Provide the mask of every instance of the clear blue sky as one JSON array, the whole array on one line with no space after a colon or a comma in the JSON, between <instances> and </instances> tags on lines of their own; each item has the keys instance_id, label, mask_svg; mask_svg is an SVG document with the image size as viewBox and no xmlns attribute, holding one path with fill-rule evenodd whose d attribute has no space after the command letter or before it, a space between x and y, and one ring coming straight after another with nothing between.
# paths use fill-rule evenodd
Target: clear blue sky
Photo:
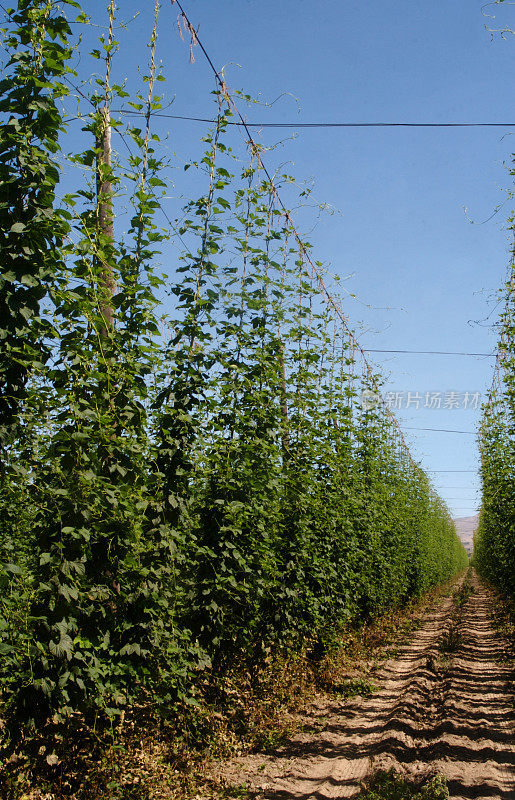
<instances>
[{"instance_id":1,"label":"clear blue sky","mask_svg":"<svg viewBox=\"0 0 515 800\"><path fill-rule=\"evenodd\" d=\"M289 132L266 129L256 135L265 145L287 139L270 157L270 166L285 160L298 179L314 179L315 197L341 212L322 216L310 237L316 255L347 281L344 307L364 346L374 348L491 352L496 340L488 325L497 318L492 309L509 260L509 238L504 226L511 209L511 200L489 221L482 224L506 198L512 180L503 162L510 163L512 143L510 127L455 129L302 129L294 139ZM514 22L511 6L485 5L481 0L417 0L323 0L183 0L185 8L218 69L225 65L229 87L248 90L268 101L290 92L270 108L253 107L245 111L249 120L273 122L403 122L515 122L512 96L515 44L512 36L491 35L484 27L499 28ZM405 426L459 429L471 434L405 430L414 455L428 470L473 470L469 472L434 472L434 483L457 517L477 511L477 448L474 434L479 414L472 409L417 409L413 406L398 413ZM485 392L490 383L493 360L447 356L376 355L372 357L388 377L386 389L407 392L461 392ZM158 54L163 63L172 113L204 117L212 114L213 77L198 47L190 65L188 44L180 40L176 28L177 6L162 0ZM122 48L116 64L117 75L131 77L149 31L152 1L123 0L121 13L126 20L143 9L122 35ZM198 158L203 124L170 120L168 145L179 159ZM98 23L105 3L89 0L83 6ZM302 212L302 223L309 226L316 222L316 210ZM180 177L173 197L188 190ZM174 201L170 200L170 214L175 215Z\"/></svg>"}]
</instances>

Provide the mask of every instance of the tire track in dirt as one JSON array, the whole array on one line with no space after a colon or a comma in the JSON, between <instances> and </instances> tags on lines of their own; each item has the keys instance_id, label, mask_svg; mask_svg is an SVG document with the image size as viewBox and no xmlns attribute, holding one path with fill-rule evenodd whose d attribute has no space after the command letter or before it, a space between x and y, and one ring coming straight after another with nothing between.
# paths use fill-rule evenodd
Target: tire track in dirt
<instances>
[{"instance_id":1,"label":"tire track in dirt","mask_svg":"<svg viewBox=\"0 0 515 800\"><path fill-rule=\"evenodd\" d=\"M373 679L380 689L369 699L356 698L352 701L329 701L312 710L311 721L322 729L319 733L307 732L296 735L274 753L247 755L230 763L222 774L232 783L245 783L252 794L274 800L325 800L356 797L364 778L379 769L394 769L410 778L421 778L438 772L446 778L452 800L515 800L515 670L513 664L500 662L506 647L493 625L494 597L473 572L470 579L473 591L461 611L452 598L442 598L437 608L427 614L421 627L402 648L400 654L385 665Z\"/></svg>"}]
</instances>

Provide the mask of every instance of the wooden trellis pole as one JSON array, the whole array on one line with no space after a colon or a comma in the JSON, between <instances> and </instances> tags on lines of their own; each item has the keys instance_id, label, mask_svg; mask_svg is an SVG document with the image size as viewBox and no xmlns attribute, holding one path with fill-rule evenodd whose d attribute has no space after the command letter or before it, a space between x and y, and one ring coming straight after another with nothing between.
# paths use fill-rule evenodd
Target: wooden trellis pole
<instances>
[{"instance_id":1,"label":"wooden trellis pole","mask_svg":"<svg viewBox=\"0 0 515 800\"><path fill-rule=\"evenodd\" d=\"M97 137L97 167L96 174L98 237L100 267L99 272L99 309L102 320L101 335L105 338L113 326L114 314L112 299L116 291L116 284L113 268L109 258L109 252L112 248L114 237L114 225L113 194L111 170L112 151L111 140L111 127L109 111L106 107L100 111L99 131Z\"/></svg>"}]
</instances>

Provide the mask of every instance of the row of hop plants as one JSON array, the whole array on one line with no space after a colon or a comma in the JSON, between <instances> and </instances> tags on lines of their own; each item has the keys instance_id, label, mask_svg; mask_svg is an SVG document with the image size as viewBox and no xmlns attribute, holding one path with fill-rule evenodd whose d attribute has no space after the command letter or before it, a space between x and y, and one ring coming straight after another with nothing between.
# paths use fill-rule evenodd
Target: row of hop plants
<instances>
[{"instance_id":1,"label":"row of hop plants","mask_svg":"<svg viewBox=\"0 0 515 800\"><path fill-rule=\"evenodd\" d=\"M506 593L515 597L515 366L515 265L512 260L507 280L502 290L503 310L500 317L498 351L493 381L487 401L484 405L479 434L479 443L481 464L482 500L478 529L475 535L473 561L479 572Z\"/></svg>"},{"instance_id":2,"label":"row of hop plants","mask_svg":"<svg viewBox=\"0 0 515 800\"><path fill-rule=\"evenodd\" d=\"M151 122L161 107L156 51L159 29L159 1L149 31L148 61L139 93L114 82L117 48L115 3L107 3L107 31L91 54L104 71L88 89L81 153L64 157L78 100L69 87L78 79L69 66L88 20L73 0L20 0L5 22L0 139L0 587L0 688L7 747L36 727L112 718L133 701L170 715L178 703L195 703L198 686L238 664L258 664L271 652L328 647L342 629L407 601L462 569L467 559L445 506L407 450L394 420L379 404L359 402L363 392L377 393L380 381L361 361L352 335L339 319L308 253L282 208L255 146L243 156L230 137L232 101L222 90L215 95L217 123L203 141L205 152L191 168L202 194L187 204L181 222L163 226L162 215L168 165ZM154 266L172 237L183 252L162 277ZM126 124L110 110L115 99L139 110L141 127ZM106 150L110 131L125 143L128 156ZM61 189L63 162L73 177L72 192ZM163 297L172 310L162 323Z\"/></svg>"}]
</instances>

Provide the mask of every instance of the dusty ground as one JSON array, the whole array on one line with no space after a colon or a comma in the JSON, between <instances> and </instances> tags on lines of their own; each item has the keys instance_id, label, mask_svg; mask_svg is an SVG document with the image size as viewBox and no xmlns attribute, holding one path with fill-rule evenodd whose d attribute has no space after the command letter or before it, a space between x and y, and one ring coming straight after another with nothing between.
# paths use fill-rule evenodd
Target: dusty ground
<instances>
[{"instance_id":1,"label":"dusty ground","mask_svg":"<svg viewBox=\"0 0 515 800\"><path fill-rule=\"evenodd\" d=\"M273 800L299 800L354 797L359 794L361 781L376 770L393 768L411 778L440 773L447 779L451 798L458 800L473 798L515 800L515 669L512 661L506 660L506 644L494 625L495 596L472 574L470 581L473 592L442 598L398 654L379 669L373 678L377 690L371 698L320 702L304 719L304 731L294 736L274 752L245 755L228 763L223 771L223 779L234 786L245 784L248 794Z\"/></svg>"}]
</instances>

